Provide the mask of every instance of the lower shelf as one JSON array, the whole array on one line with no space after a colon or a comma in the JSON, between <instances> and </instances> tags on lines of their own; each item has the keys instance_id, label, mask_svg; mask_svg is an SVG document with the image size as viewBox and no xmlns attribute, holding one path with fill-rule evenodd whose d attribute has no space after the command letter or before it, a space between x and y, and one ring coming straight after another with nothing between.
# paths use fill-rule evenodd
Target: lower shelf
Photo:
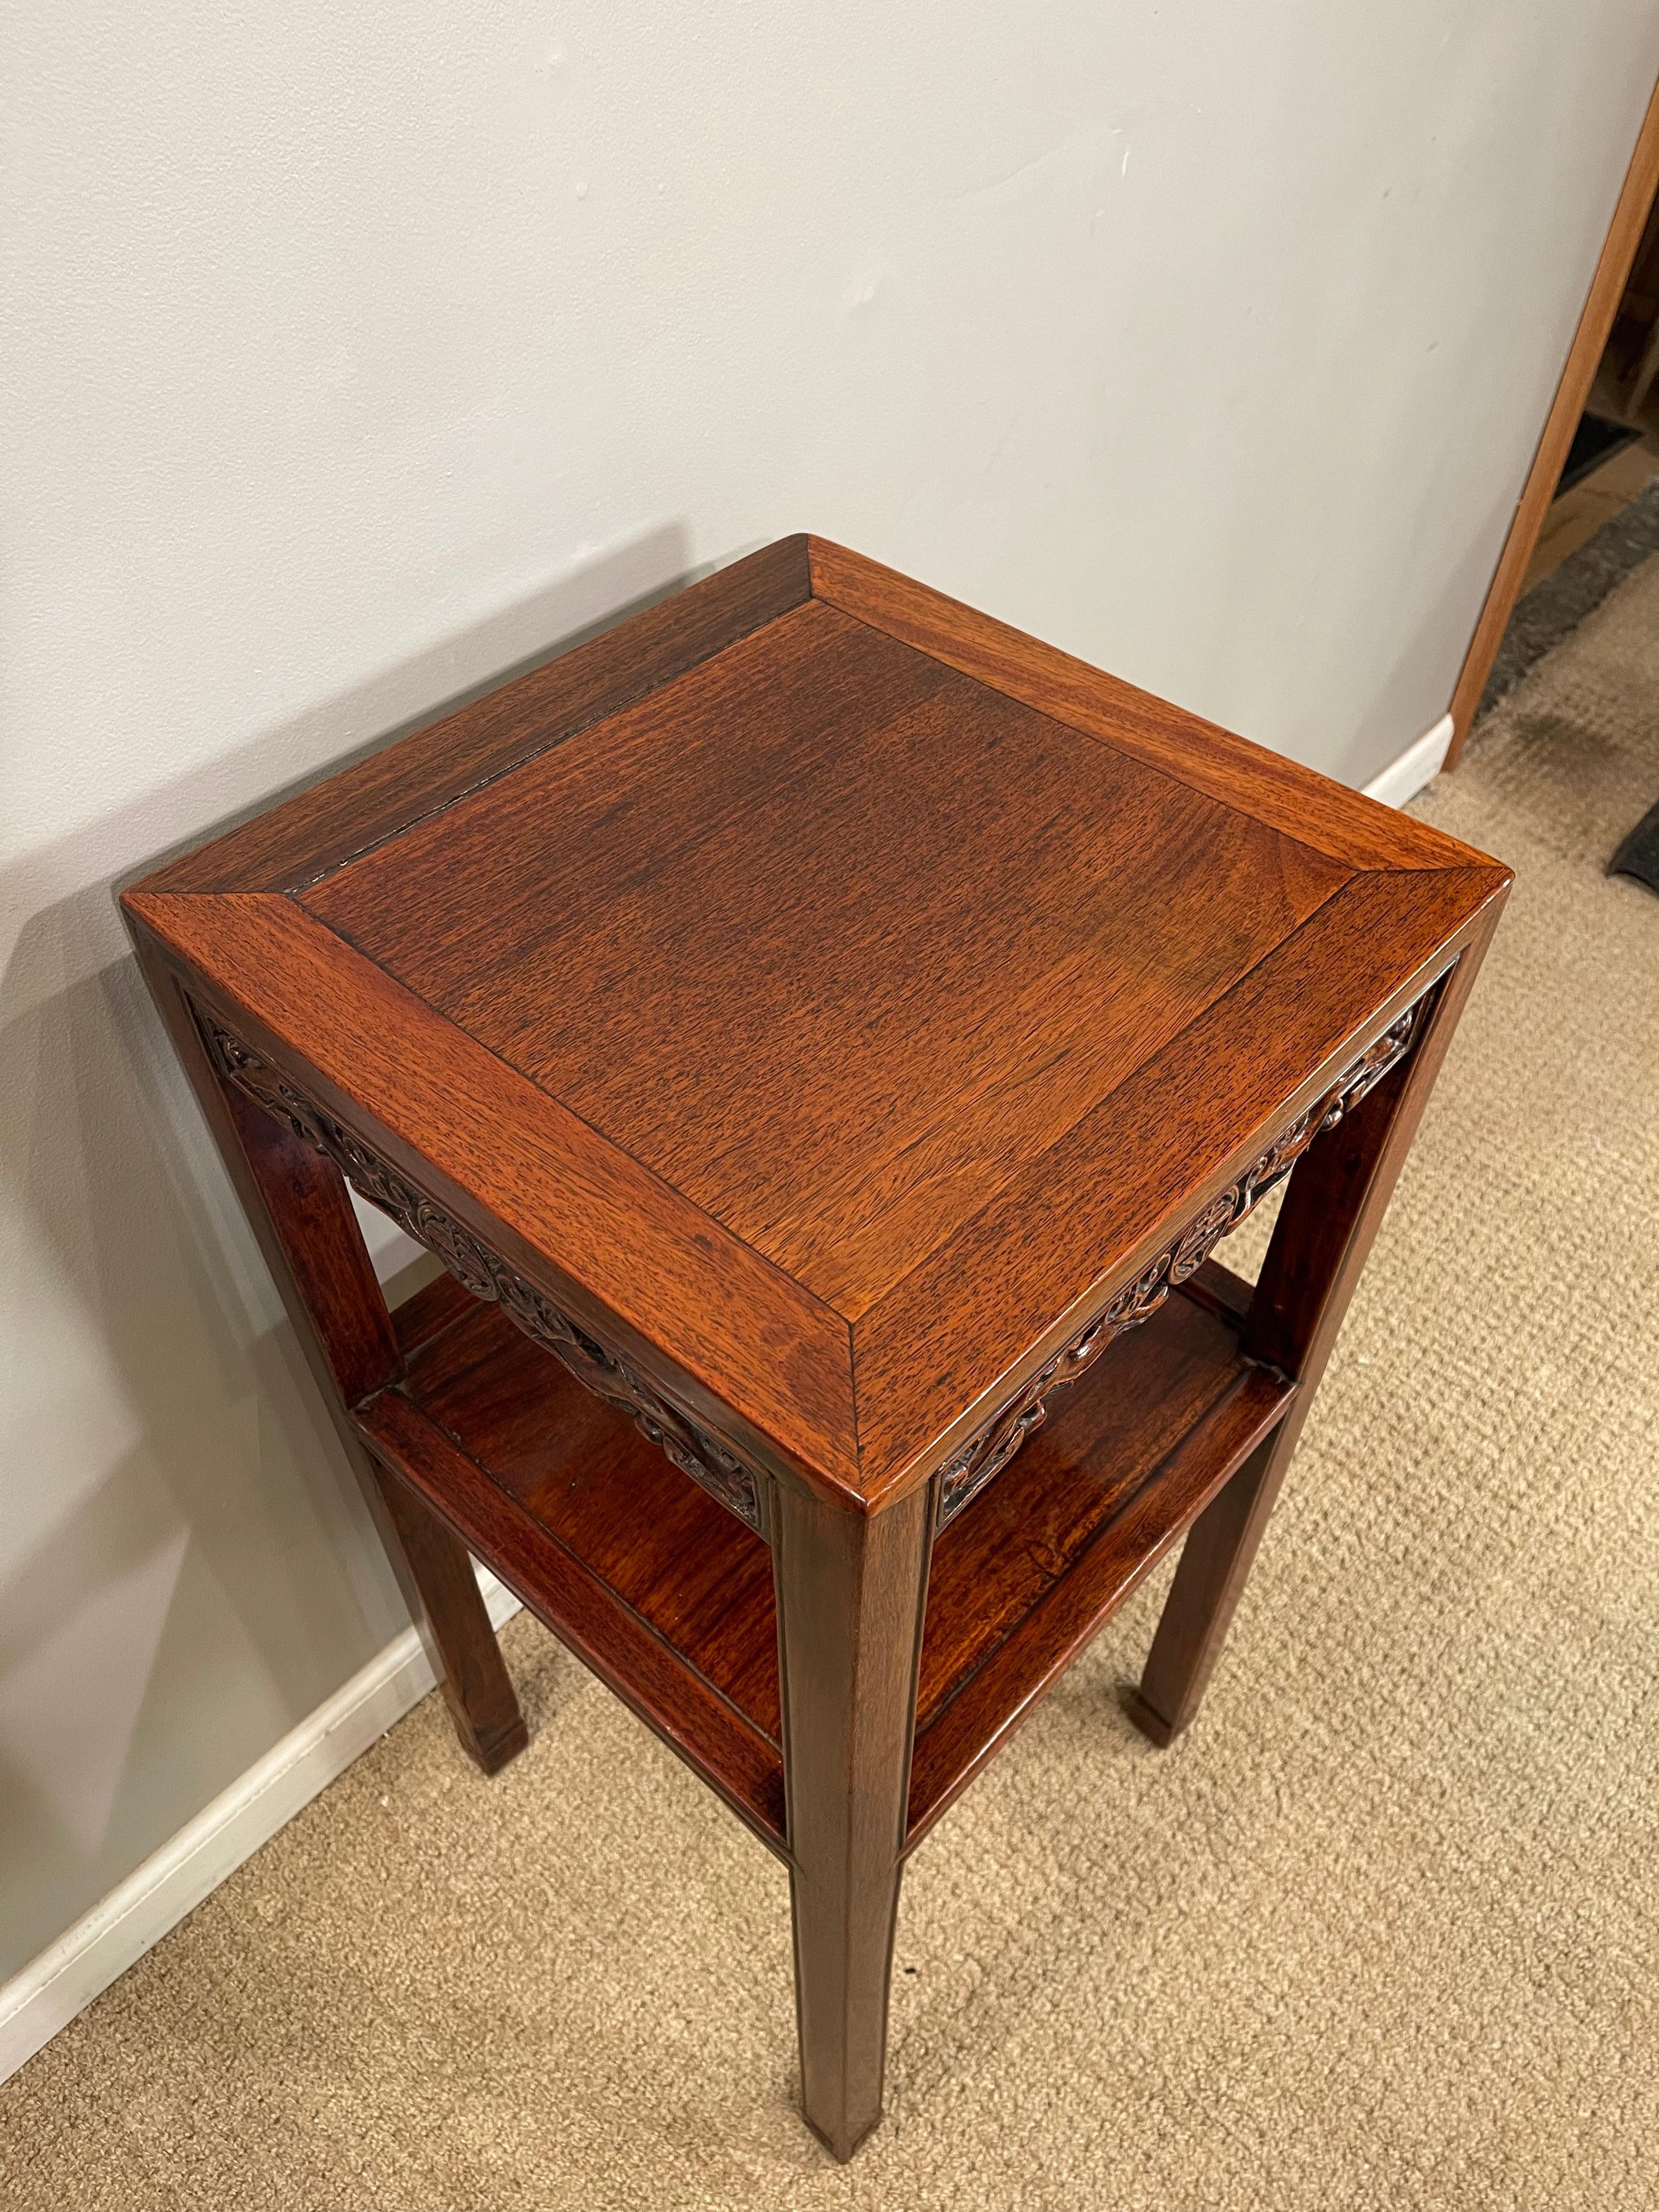
<instances>
[{"instance_id":1,"label":"lower shelf","mask_svg":"<svg viewBox=\"0 0 1659 2212\"><path fill-rule=\"evenodd\" d=\"M1049 1418L996 1479L942 1532L934 1547L926 1618L908 1808L908 1844L913 1846L1002 1744L1041 1696L1284 1414L1296 1388L1282 1376L1244 1360L1238 1350L1238 1328L1249 1290L1212 1265L1147 1323L1113 1345L1079 1384L1052 1400Z\"/></svg>"},{"instance_id":2,"label":"lower shelf","mask_svg":"<svg viewBox=\"0 0 1659 2212\"><path fill-rule=\"evenodd\" d=\"M375 1455L426 1498L475 1553L716 1789L770 1846L787 1849L775 1611L769 1549L492 1306L479 1304L445 1278L398 1311L406 1377L356 1407L354 1420ZM1080 1382L1055 1399L1050 1421L939 1536L933 1553L923 1642L907 1841L915 1842L1030 1709L1036 1698L1285 1412L1294 1386L1240 1356L1237 1317L1249 1291L1212 1265L1147 1323L1115 1344Z\"/></svg>"},{"instance_id":3,"label":"lower shelf","mask_svg":"<svg viewBox=\"0 0 1659 2212\"><path fill-rule=\"evenodd\" d=\"M405 1382L365 1401L353 1416L370 1449L431 1503L479 1559L713 1784L772 1847L782 1849L785 1826L771 1554L766 1543L671 1464L624 1416L596 1397L501 1313L442 1277L397 1311L407 1369Z\"/></svg>"}]
</instances>

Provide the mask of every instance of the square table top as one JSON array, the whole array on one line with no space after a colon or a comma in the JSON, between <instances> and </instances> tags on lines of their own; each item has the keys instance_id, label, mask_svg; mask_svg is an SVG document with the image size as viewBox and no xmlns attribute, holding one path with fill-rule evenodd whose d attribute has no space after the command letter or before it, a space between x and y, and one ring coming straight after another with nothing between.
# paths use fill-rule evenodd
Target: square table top
<instances>
[{"instance_id":1,"label":"square table top","mask_svg":"<svg viewBox=\"0 0 1659 2212\"><path fill-rule=\"evenodd\" d=\"M314 787L150 876L125 903L191 975L192 992L447 1212L571 1314L647 1362L698 1417L866 1505L921 1480L1045 1344L1109 1291L1419 990L1509 872L1460 843L823 540L787 538Z\"/></svg>"}]
</instances>

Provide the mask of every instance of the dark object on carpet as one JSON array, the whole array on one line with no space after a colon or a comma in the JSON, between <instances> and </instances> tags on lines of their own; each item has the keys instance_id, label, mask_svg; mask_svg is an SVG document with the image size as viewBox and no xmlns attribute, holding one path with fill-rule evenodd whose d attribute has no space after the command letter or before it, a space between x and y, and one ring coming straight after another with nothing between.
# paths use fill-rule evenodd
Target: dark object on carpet
<instances>
[{"instance_id":1,"label":"dark object on carpet","mask_svg":"<svg viewBox=\"0 0 1659 2212\"><path fill-rule=\"evenodd\" d=\"M1607 418L1587 413L1581 417L1553 496L1558 498L1575 487L1606 461L1641 438L1642 429Z\"/></svg>"},{"instance_id":2,"label":"dark object on carpet","mask_svg":"<svg viewBox=\"0 0 1659 2212\"><path fill-rule=\"evenodd\" d=\"M1659 480L1599 529L1586 543L1520 599L1509 623L1477 711L1476 721L1510 691L1534 665L1589 615L1627 575L1659 549Z\"/></svg>"},{"instance_id":3,"label":"dark object on carpet","mask_svg":"<svg viewBox=\"0 0 1659 2212\"><path fill-rule=\"evenodd\" d=\"M1656 803L1622 841L1609 864L1608 872L1627 874L1659 894L1659 803Z\"/></svg>"}]
</instances>

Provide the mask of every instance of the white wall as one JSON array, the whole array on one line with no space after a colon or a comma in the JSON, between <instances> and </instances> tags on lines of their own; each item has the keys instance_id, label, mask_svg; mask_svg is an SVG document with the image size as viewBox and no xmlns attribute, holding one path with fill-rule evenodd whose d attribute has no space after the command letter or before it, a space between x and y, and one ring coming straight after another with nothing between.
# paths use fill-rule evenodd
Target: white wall
<instances>
[{"instance_id":1,"label":"white wall","mask_svg":"<svg viewBox=\"0 0 1659 2212\"><path fill-rule=\"evenodd\" d=\"M0 1977L28 1958L378 1648L400 1616L257 1263L123 956L110 879L647 592L781 532L808 526L871 552L1352 781L1363 781L1442 714L1568 342L1659 58L1652 0L1254 0L783 4L292 0L282 9L27 0L7 13L5 467L0 1284L7 1302L0 1462Z\"/></svg>"}]
</instances>

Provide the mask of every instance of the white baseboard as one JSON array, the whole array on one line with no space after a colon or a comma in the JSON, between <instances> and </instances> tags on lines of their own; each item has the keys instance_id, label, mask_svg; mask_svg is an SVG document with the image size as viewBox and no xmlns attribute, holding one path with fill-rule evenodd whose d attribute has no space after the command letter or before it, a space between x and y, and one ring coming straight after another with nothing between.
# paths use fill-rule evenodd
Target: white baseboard
<instances>
[{"instance_id":1,"label":"white baseboard","mask_svg":"<svg viewBox=\"0 0 1659 2212\"><path fill-rule=\"evenodd\" d=\"M1365 795L1396 808L1402 806L1425 787L1442 768L1454 733L1453 718L1448 713L1363 788Z\"/></svg>"},{"instance_id":2,"label":"white baseboard","mask_svg":"<svg viewBox=\"0 0 1659 2212\"><path fill-rule=\"evenodd\" d=\"M412 1626L392 1642L33 1962L0 1987L0 2081L14 2072L404 1715L432 1686L434 1674ZM519 1600L482 1568L478 1577L492 1622L498 1628L520 1609Z\"/></svg>"}]
</instances>

